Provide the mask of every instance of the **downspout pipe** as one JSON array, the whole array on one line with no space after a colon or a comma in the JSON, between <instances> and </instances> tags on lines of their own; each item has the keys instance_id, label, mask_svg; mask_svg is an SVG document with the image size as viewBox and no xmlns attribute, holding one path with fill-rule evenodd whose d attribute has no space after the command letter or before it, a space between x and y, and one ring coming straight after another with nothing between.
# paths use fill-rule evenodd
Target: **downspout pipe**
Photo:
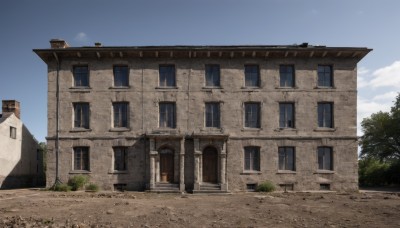
<instances>
[{"instance_id":1,"label":"downspout pipe","mask_svg":"<svg viewBox=\"0 0 400 228\"><path fill-rule=\"evenodd\" d=\"M61 61L58 56L56 52L53 52L53 54L56 60L57 64L56 84L56 139L55 143L56 161L56 170L55 181L53 187L58 185L62 183L59 177L59 110L60 106L59 95L59 77L60 65Z\"/></svg>"}]
</instances>

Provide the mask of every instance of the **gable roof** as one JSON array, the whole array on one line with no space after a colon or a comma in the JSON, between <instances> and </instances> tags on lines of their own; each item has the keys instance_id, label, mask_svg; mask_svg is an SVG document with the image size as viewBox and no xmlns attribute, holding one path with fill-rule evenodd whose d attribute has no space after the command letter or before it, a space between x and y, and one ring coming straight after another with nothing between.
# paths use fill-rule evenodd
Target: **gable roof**
<instances>
[{"instance_id":1,"label":"gable roof","mask_svg":"<svg viewBox=\"0 0 400 228\"><path fill-rule=\"evenodd\" d=\"M15 113L13 113L9 112L11 113L6 113L0 114L0 124L3 122L12 115Z\"/></svg>"}]
</instances>

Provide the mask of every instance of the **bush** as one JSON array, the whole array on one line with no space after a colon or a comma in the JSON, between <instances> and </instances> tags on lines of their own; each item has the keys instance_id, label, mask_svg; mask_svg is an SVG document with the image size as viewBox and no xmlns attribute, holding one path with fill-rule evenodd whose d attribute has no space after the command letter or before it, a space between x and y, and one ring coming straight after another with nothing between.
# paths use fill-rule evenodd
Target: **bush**
<instances>
[{"instance_id":1,"label":"bush","mask_svg":"<svg viewBox=\"0 0 400 228\"><path fill-rule=\"evenodd\" d=\"M55 191L61 191L66 192L71 191L72 188L70 188L72 187L66 184L55 184L54 186L50 188L50 190Z\"/></svg>"},{"instance_id":2,"label":"bush","mask_svg":"<svg viewBox=\"0 0 400 228\"><path fill-rule=\"evenodd\" d=\"M68 184L72 189L74 191L81 189L88 183L88 177L83 175L78 175L69 179Z\"/></svg>"},{"instance_id":3,"label":"bush","mask_svg":"<svg viewBox=\"0 0 400 228\"><path fill-rule=\"evenodd\" d=\"M272 182L268 181L262 183L257 186L256 191L261 192L271 192L275 191L275 186Z\"/></svg>"},{"instance_id":4,"label":"bush","mask_svg":"<svg viewBox=\"0 0 400 228\"><path fill-rule=\"evenodd\" d=\"M99 186L93 183L90 183L90 184L86 186L86 190L91 191L95 191L95 192L99 191Z\"/></svg>"}]
</instances>

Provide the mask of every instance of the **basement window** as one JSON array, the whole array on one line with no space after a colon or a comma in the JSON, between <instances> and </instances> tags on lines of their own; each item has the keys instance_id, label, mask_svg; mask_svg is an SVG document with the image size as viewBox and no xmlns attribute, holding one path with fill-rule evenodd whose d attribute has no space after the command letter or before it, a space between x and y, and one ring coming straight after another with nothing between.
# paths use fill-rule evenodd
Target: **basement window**
<instances>
[{"instance_id":1,"label":"basement window","mask_svg":"<svg viewBox=\"0 0 400 228\"><path fill-rule=\"evenodd\" d=\"M287 191L294 191L294 184L281 184L279 185L282 190L286 192Z\"/></svg>"},{"instance_id":2,"label":"basement window","mask_svg":"<svg viewBox=\"0 0 400 228\"><path fill-rule=\"evenodd\" d=\"M250 192L254 192L256 190L257 186L257 184L252 183L250 184L246 184L246 190Z\"/></svg>"},{"instance_id":3,"label":"basement window","mask_svg":"<svg viewBox=\"0 0 400 228\"><path fill-rule=\"evenodd\" d=\"M320 184L320 190L330 190L330 184Z\"/></svg>"},{"instance_id":4,"label":"basement window","mask_svg":"<svg viewBox=\"0 0 400 228\"><path fill-rule=\"evenodd\" d=\"M14 127L10 127L10 138L15 139L16 139L16 128Z\"/></svg>"},{"instance_id":5,"label":"basement window","mask_svg":"<svg viewBox=\"0 0 400 228\"><path fill-rule=\"evenodd\" d=\"M117 183L119 184L114 184L114 191L118 191L122 192L126 190L126 186L128 185L121 183Z\"/></svg>"}]
</instances>

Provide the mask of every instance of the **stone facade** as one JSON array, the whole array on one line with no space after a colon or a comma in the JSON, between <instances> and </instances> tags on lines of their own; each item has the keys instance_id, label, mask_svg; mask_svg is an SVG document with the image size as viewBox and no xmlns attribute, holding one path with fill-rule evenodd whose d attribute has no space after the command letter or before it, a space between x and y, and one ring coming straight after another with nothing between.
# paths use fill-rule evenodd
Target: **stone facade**
<instances>
[{"instance_id":1,"label":"stone facade","mask_svg":"<svg viewBox=\"0 0 400 228\"><path fill-rule=\"evenodd\" d=\"M160 170L166 160L170 162L173 177L168 177L172 188L196 192L209 189L204 177L210 180L219 191L240 191L249 189L268 179L277 185L289 187L296 191L327 189L341 191L353 191L358 189L356 120L357 86L357 63L371 50L366 48L333 48L322 46L297 45L289 46L180 46L132 47L69 47L63 40L52 40L53 48L33 50L48 64L48 131L47 186L54 184L56 171L57 127L57 77L59 86L58 142L59 152L59 178L64 183L74 174L87 174L105 190L123 187L130 190L156 190L167 177ZM176 128L159 128L161 102L173 102L176 108ZM89 128L83 129L74 128L74 103L89 103ZM205 102L217 102L220 108L220 128L205 128ZM128 125L124 128L113 128L113 105L116 101L128 104ZM245 128L245 110L243 105L247 102L256 102L260 107L259 126L255 128ZM318 105L321 101L333 104L333 127L318 127ZM171 63L175 68L176 85L166 88L159 85L159 67ZM294 105L295 126L288 128L280 128L280 103L290 103ZM294 170L279 170L279 147L294 147ZM74 150L77 146L89 148L89 168L83 171L74 169ZM220 87L207 87L205 81L205 68L206 64L218 64L220 69ZM127 66L129 70L129 87L116 87L113 83L113 66ZM89 86L84 88L74 86L73 66L87 66L89 70ZM260 82L258 87L245 87L244 68L248 64L258 66ZM328 88L318 86L318 65L331 66L334 85ZM244 149L248 146L259 148L258 161L260 167L250 170L245 168ZM294 66L294 87L280 87L280 65ZM331 161L332 167L326 171L318 168L319 163L317 151L319 147L329 147L332 151ZM127 148L126 169L122 171L114 171L114 149L119 147ZM205 177L205 173L209 173L208 159L214 159L212 167L216 167L215 176Z\"/></svg>"}]
</instances>

